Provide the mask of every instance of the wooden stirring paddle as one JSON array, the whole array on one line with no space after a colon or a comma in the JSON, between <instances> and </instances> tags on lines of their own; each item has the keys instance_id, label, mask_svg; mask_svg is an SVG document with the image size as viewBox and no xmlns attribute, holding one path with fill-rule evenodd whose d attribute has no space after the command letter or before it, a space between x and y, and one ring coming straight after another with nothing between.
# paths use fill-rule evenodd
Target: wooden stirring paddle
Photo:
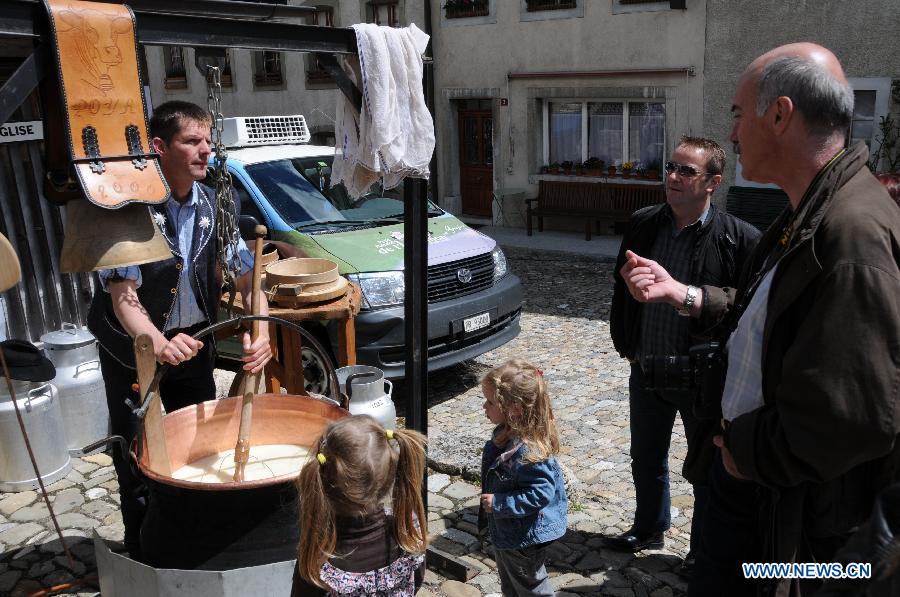
<instances>
[{"instance_id":1,"label":"wooden stirring paddle","mask_svg":"<svg viewBox=\"0 0 900 597\"><path fill-rule=\"evenodd\" d=\"M242 482L244 478L244 471L250 455L250 434L251 428L253 399L254 395L259 388L263 377L263 370L254 374L246 374L244 383L239 433L234 455L235 467L233 478L234 482ZM252 315L260 315L261 293L261 285L263 240L267 232L266 227L259 225L255 229L256 240L254 248L254 261L252 285ZM255 319L252 323L251 341L254 342L258 339L262 322Z\"/></svg>"}]
</instances>

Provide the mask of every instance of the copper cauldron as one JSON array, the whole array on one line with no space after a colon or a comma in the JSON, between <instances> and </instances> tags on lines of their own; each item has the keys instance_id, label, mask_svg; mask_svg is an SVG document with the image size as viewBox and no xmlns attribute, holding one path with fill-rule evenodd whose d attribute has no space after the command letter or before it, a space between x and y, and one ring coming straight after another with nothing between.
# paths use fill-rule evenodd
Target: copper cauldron
<instances>
[{"instance_id":1,"label":"copper cauldron","mask_svg":"<svg viewBox=\"0 0 900 597\"><path fill-rule=\"evenodd\" d=\"M164 416L163 427L170 465L173 471L207 456L234 448L241 417L241 397L230 397L221 400L205 402L180 409ZM311 446L324 428L332 421L348 416L348 411L326 402L306 396L278 394L261 394L254 397L254 412L251 431L252 446L279 444L291 444ZM146 478L173 486L204 491L226 491L255 488L295 480L297 473L272 478L251 481L220 483L206 483L176 479L153 470L149 463L146 435L142 435L143 449L139 457L135 454L140 471Z\"/></svg>"},{"instance_id":2,"label":"copper cauldron","mask_svg":"<svg viewBox=\"0 0 900 597\"><path fill-rule=\"evenodd\" d=\"M294 559L299 540L299 499L295 484L298 472L273 478L242 482L208 483L175 479L150 469L145 438L143 454L137 460L137 445L131 449L149 490L148 509L141 528L141 545L145 563L157 568L223 570L266 564ZM233 448L240 420L241 397L232 397L182 408L167 415L162 420L172 470L209 455ZM264 394L255 396L252 426L252 445L294 444L311 446L328 423L348 415L347 410L306 396Z\"/></svg>"},{"instance_id":3,"label":"copper cauldron","mask_svg":"<svg viewBox=\"0 0 900 597\"><path fill-rule=\"evenodd\" d=\"M299 499L295 483L300 470L277 477L239 482L207 483L177 479L151 468L146 435L140 432L131 448L131 456L148 488L148 506L141 529L141 545L145 563L157 568L224 570L272 563L295 559L299 536ZM240 424L242 397L231 397L186 407L165 415L162 424L171 472L207 456L234 448ZM329 399L320 399L302 395L260 394L253 398L253 416L250 436L252 457L253 446L284 444L312 446L324 428L332 421L348 416L349 412ZM307 345L326 354L316 340L302 330ZM256 316L293 327L293 323L266 316ZM227 323L223 322L207 329L206 333ZM327 373L334 378L334 370Z\"/></svg>"}]
</instances>

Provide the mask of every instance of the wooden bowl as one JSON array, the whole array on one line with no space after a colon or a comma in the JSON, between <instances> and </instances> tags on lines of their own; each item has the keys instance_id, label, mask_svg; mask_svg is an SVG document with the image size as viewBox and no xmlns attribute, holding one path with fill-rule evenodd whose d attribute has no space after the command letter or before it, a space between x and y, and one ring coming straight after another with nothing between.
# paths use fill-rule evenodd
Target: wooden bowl
<instances>
[{"instance_id":1,"label":"wooden bowl","mask_svg":"<svg viewBox=\"0 0 900 597\"><path fill-rule=\"evenodd\" d=\"M318 258L292 258L273 262L266 266L266 277L267 285L271 288L277 285L292 285L325 284L334 282L339 276L337 264L331 260Z\"/></svg>"}]
</instances>

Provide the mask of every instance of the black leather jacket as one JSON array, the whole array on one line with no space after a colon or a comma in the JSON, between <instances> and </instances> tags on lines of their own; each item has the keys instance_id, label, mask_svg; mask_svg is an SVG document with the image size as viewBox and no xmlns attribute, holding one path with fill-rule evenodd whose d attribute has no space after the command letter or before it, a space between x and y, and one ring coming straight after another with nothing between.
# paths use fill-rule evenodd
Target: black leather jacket
<instances>
[{"instance_id":1,"label":"black leather jacket","mask_svg":"<svg viewBox=\"0 0 900 597\"><path fill-rule=\"evenodd\" d=\"M711 205L709 216L698 232L692 256L690 279L679 281L695 286L708 285L720 287L732 287L737 284L742 268L760 236L760 231L742 220L728 214ZM634 359L638 339L640 316L643 305L632 298L620 273L625 261L625 251L630 250L644 257L650 258L656 236L666 220L663 216L663 210L671 210L667 203L638 210L631 217L628 230L624 235L614 271L615 284L610 317L611 334L615 348L622 357ZM691 323L692 345L709 340L708 334L692 319Z\"/></svg>"}]
</instances>

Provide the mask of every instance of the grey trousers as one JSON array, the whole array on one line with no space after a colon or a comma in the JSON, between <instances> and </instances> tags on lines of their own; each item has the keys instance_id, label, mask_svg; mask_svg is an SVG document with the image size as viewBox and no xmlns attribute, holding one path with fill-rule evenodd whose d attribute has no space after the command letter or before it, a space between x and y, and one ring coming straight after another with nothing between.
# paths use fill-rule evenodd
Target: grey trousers
<instances>
[{"instance_id":1,"label":"grey trousers","mask_svg":"<svg viewBox=\"0 0 900 597\"><path fill-rule=\"evenodd\" d=\"M505 597L552 597L556 594L550 583L545 566L546 551L551 542L515 549L500 549L495 547L495 559L500 579L502 592Z\"/></svg>"}]
</instances>

